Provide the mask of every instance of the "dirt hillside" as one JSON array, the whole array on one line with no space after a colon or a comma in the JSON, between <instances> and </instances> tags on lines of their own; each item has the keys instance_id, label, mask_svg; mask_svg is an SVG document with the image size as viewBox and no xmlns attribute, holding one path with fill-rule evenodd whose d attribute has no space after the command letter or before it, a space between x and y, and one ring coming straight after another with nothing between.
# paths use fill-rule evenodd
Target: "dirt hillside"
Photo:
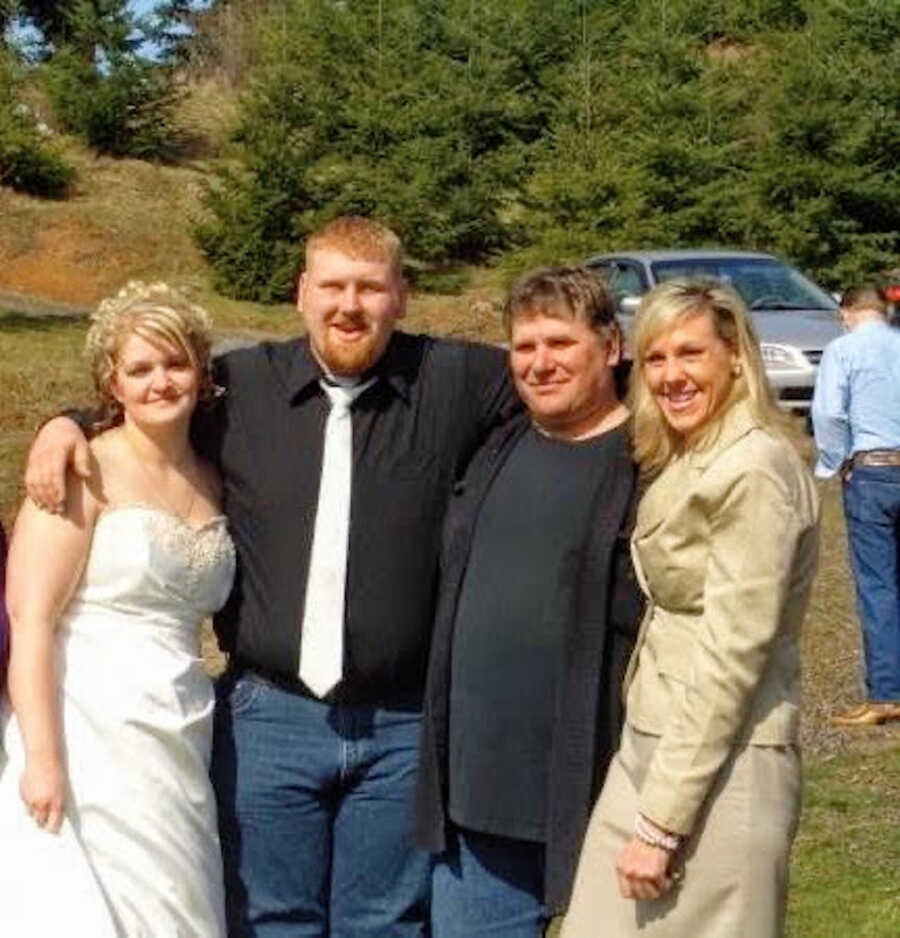
<instances>
[{"instance_id":1,"label":"dirt hillside","mask_svg":"<svg viewBox=\"0 0 900 938\"><path fill-rule=\"evenodd\" d=\"M140 161L96 156L75 142L67 143L66 154L79 171L73 193L65 200L36 199L0 186L0 290L35 298L37 312L43 300L84 311L131 279L164 280L191 292L213 312L217 324L225 328L264 330L279 333L297 331L296 315L289 305L270 307L233 301L213 293L205 260L191 237L191 223L201 214L200 192L211 163L202 160L187 166L156 165ZM502 339L497 310L501 292L495 272L473 270L471 287L460 296L413 295L406 329L490 341Z\"/></svg>"},{"instance_id":2,"label":"dirt hillside","mask_svg":"<svg viewBox=\"0 0 900 938\"><path fill-rule=\"evenodd\" d=\"M73 193L67 200L37 199L0 187L0 288L70 304L90 306L131 278L162 278L200 286L207 282L202 257L190 237L189 223L199 210L200 169L160 166L137 161L96 157L72 143L67 148L67 155L79 172Z\"/></svg>"}]
</instances>

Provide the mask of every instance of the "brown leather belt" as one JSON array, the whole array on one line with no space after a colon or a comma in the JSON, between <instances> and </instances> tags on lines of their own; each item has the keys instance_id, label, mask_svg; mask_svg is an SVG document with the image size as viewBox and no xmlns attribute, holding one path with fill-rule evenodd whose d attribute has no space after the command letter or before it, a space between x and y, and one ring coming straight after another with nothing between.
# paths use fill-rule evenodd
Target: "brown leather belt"
<instances>
[{"instance_id":1,"label":"brown leather belt","mask_svg":"<svg viewBox=\"0 0 900 938\"><path fill-rule=\"evenodd\" d=\"M853 466L900 466L900 450L879 449L879 450L860 451L853 454L852 461Z\"/></svg>"}]
</instances>

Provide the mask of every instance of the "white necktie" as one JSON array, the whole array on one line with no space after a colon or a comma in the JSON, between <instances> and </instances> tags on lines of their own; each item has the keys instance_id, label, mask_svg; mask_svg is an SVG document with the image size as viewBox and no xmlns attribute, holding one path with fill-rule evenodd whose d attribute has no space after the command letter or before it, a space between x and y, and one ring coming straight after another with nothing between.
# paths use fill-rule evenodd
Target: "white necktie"
<instances>
[{"instance_id":1,"label":"white necktie","mask_svg":"<svg viewBox=\"0 0 900 938\"><path fill-rule=\"evenodd\" d=\"M354 400L374 382L373 378L366 382L346 387L320 382L331 403L331 409L326 422L319 492L307 582L302 630L299 677L314 694L323 698L342 678L345 597L352 471L352 424L350 408Z\"/></svg>"}]
</instances>

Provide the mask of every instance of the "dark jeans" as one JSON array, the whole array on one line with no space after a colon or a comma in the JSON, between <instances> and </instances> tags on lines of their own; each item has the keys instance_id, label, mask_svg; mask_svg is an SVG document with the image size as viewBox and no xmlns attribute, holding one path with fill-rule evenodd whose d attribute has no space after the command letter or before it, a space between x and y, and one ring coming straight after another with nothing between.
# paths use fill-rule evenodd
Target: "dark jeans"
<instances>
[{"instance_id":1,"label":"dark jeans","mask_svg":"<svg viewBox=\"0 0 900 938\"><path fill-rule=\"evenodd\" d=\"M430 857L411 846L411 821L420 729L419 711L333 705L300 696L248 672L233 682L228 679L220 690L215 723L212 776L218 800L230 938L325 938L417 938L426 934Z\"/></svg>"},{"instance_id":2,"label":"dark jeans","mask_svg":"<svg viewBox=\"0 0 900 938\"><path fill-rule=\"evenodd\" d=\"M438 857L432 879L432 933L435 938L477 938L484 935L493 938L541 938L548 920L542 900L543 891L545 846L539 843L497 836L457 828L449 834L446 852Z\"/></svg>"},{"instance_id":3,"label":"dark jeans","mask_svg":"<svg viewBox=\"0 0 900 938\"><path fill-rule=\"evenodd\" d=\"M842 489L852 568L856 586L859 617L862 625L868 699L874 701L900 701L900 467L857 466Z\"/></svg>"}]
</instances>

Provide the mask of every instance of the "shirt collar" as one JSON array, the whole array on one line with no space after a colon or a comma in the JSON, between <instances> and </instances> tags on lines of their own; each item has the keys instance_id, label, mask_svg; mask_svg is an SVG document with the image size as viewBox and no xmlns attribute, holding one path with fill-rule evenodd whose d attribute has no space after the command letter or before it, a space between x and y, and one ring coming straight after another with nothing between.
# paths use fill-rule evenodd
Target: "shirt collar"
<instances>
[{"instance_id":1,"label":"shirt collar","mask_svg":"<svg viewBox=\"0 0 900 938\"><path fill-rule=\"evenodd\" d=\"M685 456L691 467L701 470L706 468L726 449L753 429L760 426L759 421L753 416L748 399L744 398L732 404L721 417L696 443L685 452Z\"/></svg>"},{"instance_id":2,"label":"shirt collar","mask_svg":"<svg viewBox=\"0 0 900 938\"><path fill-rule=\"evenodd\" d=\"M386 350L370 372L381 378L408 404L410 397L410 389L413 381L414 373L418 366L417 356L410 355L406 349L407 341L405 334L395 332L392 336Z\"/></svg>"},{"instance_id":3,"label":"shirt collar","mask_svg":"<svg viewBox=\"0 0 900 938\"><path fill-rule=\"evenodd\" d=\"M890 328L890 324L884 316L877 319L872 319L859 323L851 332L861 333L873 329L877 329L882 327L886 328Z\"/></svg>"},{"instance_id":4,"label":"shirt collar","mask_svg":"<svg viewBox=\"0 0 900 938\"><path fill-rule=\"evenodd\" d=\"M390 387L407 403L410 398L410 389L415 363L409 355L405 354L403 338L395 332L384 353L371 369L360 376L360 380L364 381L373 376L383 380ZM285 386L290 400L295 400L312 386L318 387L318 382L323 376L323 370L310 349L308 338L304 337L288 344L283 348L288 357L286 363Z\"/></svg>"}]
</instances>

